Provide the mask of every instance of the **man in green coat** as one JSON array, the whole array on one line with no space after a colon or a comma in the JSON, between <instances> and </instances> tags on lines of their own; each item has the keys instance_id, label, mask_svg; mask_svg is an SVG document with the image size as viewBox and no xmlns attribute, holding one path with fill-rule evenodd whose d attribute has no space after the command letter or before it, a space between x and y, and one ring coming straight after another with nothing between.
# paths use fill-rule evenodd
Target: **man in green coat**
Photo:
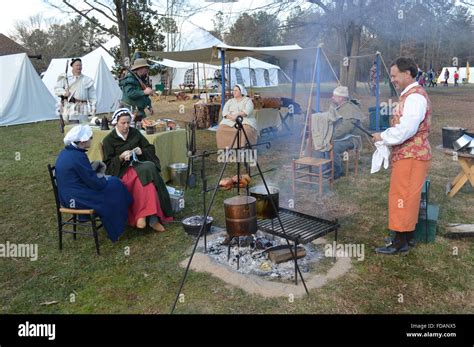
<instances>
[{"instance_id":1,"label":"man in green coat","mask_svg":"<svg viewBox=\"0 0 474 347\"><path fill-rule=\"evenodd\" d=\"M153 94L153 89L147 86L144 82L149 72L149 66L146 60L141 58L135 60L131 68L136 76L129 72L119 83L123 93L122 102L126 107L130 108L135 115L134 121L140 121L144 118L146 118L145 109L148 109L151 115L153 114L153 109L151 104L151 100L149 96ZM140 78L141 82L136 78Z\"/></svg>"}]
</instances>

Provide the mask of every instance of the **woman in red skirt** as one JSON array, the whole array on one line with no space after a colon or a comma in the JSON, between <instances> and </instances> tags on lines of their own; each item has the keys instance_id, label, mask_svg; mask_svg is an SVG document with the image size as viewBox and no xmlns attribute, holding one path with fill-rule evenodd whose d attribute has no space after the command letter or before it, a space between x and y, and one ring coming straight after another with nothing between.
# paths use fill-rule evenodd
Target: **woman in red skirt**
<instances>
[{"instance_id":1,"label":"woman in red skirt","mask_svg":"<svg viewBox=\"0 0 474 347\"><path fill-rule=\"evenodd\" d=\"M139 228L145 228L147 220L150 226L158 232L166 231L162 223L171 222L173 213L170 198L165 184L160 175L161 170L159 158L155 155L155 147L146 140L139 130L130 127L131 113L127 108L121 108L115 111L112 122L115 127L103 140L104 161L107 166L107 174L118 176L132 195L134 200L128 211L128 223Z\"/></svg>"}]
</instances>

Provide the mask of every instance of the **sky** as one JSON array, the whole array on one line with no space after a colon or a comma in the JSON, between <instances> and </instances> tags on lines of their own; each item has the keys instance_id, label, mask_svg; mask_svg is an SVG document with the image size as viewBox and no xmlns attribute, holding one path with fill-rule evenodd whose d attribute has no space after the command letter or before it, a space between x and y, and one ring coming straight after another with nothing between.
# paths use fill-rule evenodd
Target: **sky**
<instances>
[{"instance_id":1,"label":"sky","mask_svg":"<svg viewBox=\"0 0 474 347\"><path fill-rule=\"evenodd\" d=\"M268 9L268 4L277 1L265 0L240 0L236 2L216 3L206 0L189 0L190 5L185 7L180 11L175 14L175 19L183 24L183 28L189 28L195 25L208 30L214 29L212 19L219 10L224 13L224 17L232 22L237 18L240 13L249 10ZM69 20L68 15L53 7L47 4L47 0L22 0L8 1L1 1L0 22L0 32L8 36L14 31L14 26L15 22L28 20L29 16L40 14L45 18L54 18L62 22ZM167 4L171 3L171 0L151 0L157 11L161 14L166 12ZM201 8L198 14L191 16L193 8ZM304 0L294 0L291 3L304 5ZM72 3L80 3L81 1L75 0L71 0ZM57 3L61 0L51 0Z\"/></svg>"}]
</instances>

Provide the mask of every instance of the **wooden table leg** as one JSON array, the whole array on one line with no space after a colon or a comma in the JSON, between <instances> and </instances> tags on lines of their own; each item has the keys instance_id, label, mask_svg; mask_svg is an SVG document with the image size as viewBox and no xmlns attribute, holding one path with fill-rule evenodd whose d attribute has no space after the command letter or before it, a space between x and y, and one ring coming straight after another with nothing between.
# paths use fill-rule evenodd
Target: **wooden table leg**
<instances>
[{"instance_id":1,"label":"wooden table leg","mask_svg":"<svg viewBox=\"0 0 474 347\"><path fill-rule=\"evenodd\" d=\"M449 197L453 197L462 187L467 181L468 179L467 175L466 175L463 173L461 178L460 178L455 186L453 186L448 194Z\"/></svg>"},{"instance_id":2,"label":"wooden table leg","mask_svg":"<svg viewBox=\"0 0 474 347\"><path fill-rule=\"evenodd\" d=\"M451 185L453 188L464 175L463 171L461 171L453 180L451 184Z\"/></svg>"},{"instance_id":3,"label":"wooden table leg","mask_svg":"<svg viewBox=\"0 0 474 347\"><path fill-rule=\"evenodd\" d=\"M474 187L474 163L473 159L460 157L458 160L462 170L455 178L452 183L452 187L448 195L449 197L453 197L463 186L469 180L472 186Z\"/></svg>"},{"instance_id":4,"label":"wooden table leg","mask_svg":"<svg viewBox=\"0 0 474 347\"><path fill-rule=\"evenodd\" d=\"M459 162L462 169L464 173L468 178L472 186L474 187L474 160L467 158L458 158L460 159Z\"/></svg>"}]
</instances>

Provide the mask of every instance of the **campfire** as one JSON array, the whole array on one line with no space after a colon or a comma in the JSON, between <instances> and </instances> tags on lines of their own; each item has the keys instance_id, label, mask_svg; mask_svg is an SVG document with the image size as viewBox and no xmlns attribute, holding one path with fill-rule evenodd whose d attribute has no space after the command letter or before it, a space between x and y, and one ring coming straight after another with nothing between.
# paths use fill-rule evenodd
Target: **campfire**
<instances>
[{"instance_id":1,"label":"campfire","mask_svg":"<svg viewBox=\"0 0 474 347\"><path fill-rule=\"evenodd\" d=\"M294 264L291 253L284 238L273 237L260 231L253 235L233 239L230 246L225 245L226 233L222 233L208 241L208 256L221 265L228 266L240 273L262 276L270 280L293 281L295 275ZM307 244L298 246L297 256L300 269L303 273L311 272L312 266L324 257L324 252L315 248L313 244L309 243Z\"/></svg>"}]
</instances>

